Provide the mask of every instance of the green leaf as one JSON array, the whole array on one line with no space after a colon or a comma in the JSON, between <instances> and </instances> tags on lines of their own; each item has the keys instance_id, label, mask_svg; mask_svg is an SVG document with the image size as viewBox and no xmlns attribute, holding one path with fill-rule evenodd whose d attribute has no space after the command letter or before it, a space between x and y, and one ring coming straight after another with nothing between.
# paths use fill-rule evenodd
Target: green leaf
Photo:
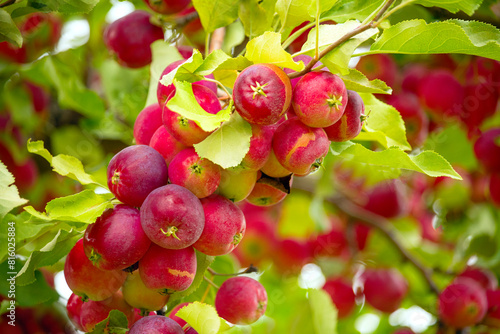
<instances>
[{"instance_id":1,"label":"green leaf","mask_svg":"<svg viewBox=\"0 0 500 334\"><path fill-rule=\"evenodd\" d=\"M220 50L215 50L207 56L205 60L200 64L198 66L193 72L198 75L203 76L209 75L215 71L219 67L227 61L234 59L227 55L224 51Z\"/></svg>"},{"instance_id":2,"label":"green leaf","mask_svg":"<svg viewBox=\"0 0 500 334\"><path fill-rule=\"evenodd\" d=\"M428 24L422 20L413 20L399 23L385 30L372 46L370 50L365 54L388 53L417 54L429 54L452 53L474 55L489 58L496 60L500 60L500 31L492 25L486 23L473 21L451 20L441 22L437 22Z\"/></svg>"},{"instance_id":3,"label":"green leaf","mask_svg":"<svg viewBox=\"0 0 500 334\"><path fill-rule=\"evenodd\" d=\"M97 119L104 116L105 108L104 102L97 93L87 88L72 66L62 60L64 56L75 57L74 50L69 50L55 56L44 57L27 68L24 73L35 82L43 78L56 89L59 103L62 107L69 108L74 110L89 118L93 118Z\"/></svg>"},{"instance_id":4,"label":"green leaf","mask_svg":"<svg viewBox=\"0 0 500 334\"><path fill-rule=\"evenodd\" d=\"M163 41L156 41L151 44L152 56L152 62L150 66L150 83L148 92L148 96L146 102L146 106L153 104L158 102L157 95L157 89L159 80L163 78L160 77L164 69L170 64L175 61L183 59L182 57L174 46L168 44Z\"/></svg>"},{"instance_id":5,"label":"green leaf","mask_svg":"<svg viewBox=\"0 0 500 334\"><path fill-rule=\"evenodd\" d=\"M52 265L68 254L71 249L82 236L80 233L67 233L69 232L59 230L55 237L40 250L32 252L22 268L17 275L16 284L23 286L33 283L36 279L35 274L35 270L42 267Z\"/></svg>"},{"instance_id":6,"label":"green leaf","mask_svg":"<svg viewBox=\"0 0 500 334\"><path fill-rule=\"evenodd\" d=\"M205 111L197 102L193 93L192 86L189 82L175 80L174 83L176 90L174 97L169 100L167 104L168 108L186 118L192 120L205 131L209 132L219 128L222 122L229 120L231 111L229 108L220 111L216 114L211 114Z\"/></svg>"},{"instance_id":7,"label":"green leaf","mask_svg":"<svg viewBox=\"0 0 500 334\"><path fill-rule=\"evenodd\" d=\"M354 52L362 43L371 38L380 31L376 28L371 28L359 34L345 42L341 45L330 52L326 56L321 59L321 62L327 66L332 72L339 72L344 75L349 73L348 65L352 55ZM360 23L356 21L347 21L346 23L333 25L332 24L319 26L319 36L318 43L320 51L327 47L342 37L347 33L358 27ZM309 34L307 40L302 47L301 53L307 54L313 57L316 43L316 28L313 28Z\"/></svg>"},{"instance_id":8,"label":"green leaf","mask_svg":"<svg viewBox=\"0 0 500 334\"><path fill-rule=\"evenodd\" d=\"M16 285L14 298L16 302L16 306L28 307L45 303L49 304L59 299L59 294L52 288L48 284L40 271L35 271L35 281L31 284L22 286L20 285ZM23 264L19 259L15 259L14 262L7 260L0 264L0 295L9 296L10 284L9 278L11 280L15 278L16 274L22 268Z\"/></svg>"},{"instance_id":9,"label":"green leaf","mask_svg":"<svg viewBox=\"0 0 500 334\"><path fill-rule=\"evenodd\" d=\"M311 5L311 0L278 0L276 3L276 11L280 18L282 28L282 32L286 28L290 28L290 30L305 21L310 21L314 16L309 13L309 8Z\"/></svg>"},{"instance_id":10,"label":"green leaf","mask_svg":"<svg viewBox=\"0 0 500 334\"><path fill-rule=\"evenodd\" d=\"M13 209L17 207L27 203L28 201L20 197L17 187L13 184L15 180L12 174L8 171L6 166L0 161L0 218L2 218L9 212Z\"/></svg>"},{"instance_id":11,"label":"green leaf","mask_svg":"<svg viewBox=\"0 0 500 334\"><path fill-rule=\"evenodd\" d=\"M344 82L347 89L355 91L359 93L387 94L392 94L392 89L383 81L379 79L369 80L364 74L359 71L355 69L350 69L348 75L339 75Z\"/></svg>"},{"instance_id":12,"label":"green leaf","mask_svg":"<svg viewBox=\"0 0 500 334\"><path fill-rule=\"evenodd\" d=\"M273 21L275 4L277 0L242 0L240 2L238 15L244 27L245 35L251 39L262 34L267 31L271 31Z\"/></svg>"},{"instance_id":13,"label":"green leaf","mask_svg":"<svg viewBox=\"0 0 500 334\"><path fill-rule=\"evenodd\" d=\"M340 0L328 11L322 15L322 19L329 19L333 20L338 23L342 23L351 19L362 21L380 7L384 0L374 0L370 1L362 0Z\"/></svg>"},{"instance_id":14,"label":"green leaf","mask_svg":"<svg viewBox=\"0 0 500 334\"><path fill-rule=\"evenodd\" d=\"M481 4L482 0L404 0L400 5L413 4L418 4L427 7L438 7L446 9L452 13L456 13L461 10L461 11L465 12L468 16L472 16L477 9L478 9Z\"/></svg>"},{"instance_id":15,"label":"green leaf","mask_svg":"<svg viewBox=\"0 0 500 334\"><path fill-rule=\"evenodd\" d=\"M336 4L338 0L311 0L310 3L308 10L309 15L313 18L319 17L321 14L328 10L332 8L332 6Z\"/></svg>"},{"instance_id":16,"label":"green leaf","mask_svg":"<svg viewBox=\"0 0 500 334\"><path fill-rule=\"evenodd\" d=\"M192 0L193 4L200 17L201 22L206 33L212 33L216 29L230 24L238 18L238 0Z\"/></svg>"},{"instance_id":17,"label":"green leaf","mask_svg":"<svg viewBox=\"0 0 500 334\"><path fill-rule=\"evenodd\" d=\"M356 140L362 140L377 141L386 148L394 146L398 147L403 150L410 150L411 147L407 141L404 122L399 112L393 107L378 100L371 94L362 93L361 96L365 105L365 113L368 117L364 124L364 128L366 131L361 132L356 138Z\"/></svg>"},{"instance_id":18,"label":"green leaf","mask_svg":"<svg viewBox=\"0 0 500 334\"><path fill-rule=\"evenodd\" d=\"M473 144L468 138L466 132L457 124L452 124L454 125L448 126L441 131L431 133L424 146L424 149L435 151L442 156L453 165L459 165L469 170L473 170L477 169L477 160L474 153Z\"/></svg>"},{"instance_id":19,"label":"green leaf","mask_svg":"<svg viewBox=\"0 0 500 334\"><path fill-rule=\"evenodd\" d=\"M382 167L377 165L361 164L354 161L344 159L341 157L334 157L336 170L345 171L349 173L351 179L356 181L353 182L359 182L368 187L373 186L384 180L396 179L400 177L402 171L396 168Z\"/></svg>"},{"instance_id":20,"label":"green leaf","mask_svg":"<svg viewBox=\"0 0 500 334\"><path fill-rule=\"evenodd\" d=\"M85 172L82 163L74 157L62 154L52 157L48 150L44 148L44 144L43 141L34 141L28 140L28 151L39 155L45 158L50 164L55 172L61 175L66 176L81 183L82 185L91 184L95 184L107 189L107 185L99 183L90 175Z\"/></svg>"},{"instance_id":21,"label":"green leaf","mask_svg":"<svg viewBox=\"0 0 500 334\"><path fill-rule=\"evenodd\" d=\"M95 6L100 0L29 0L28 5L41 11L56 11L62 13L68 14L83 13L89 13Z\"/></svg>"},{"instance_id":22,"label":"green leaf","mask_svg":"<svg viewBox=\"0 0 500 334\"><path fill-rule=\"evenodd\" d=\"M86 189L79 193L54 199L47 204L45 208L46 213L40 213L30 206L23 208L32 215L43 220L57 220L83 223L88 224L94 223L97 218L108 208L113 208L113 204L109 201L114 195L108 194L100 195L91 190Z\"/></svg>"},{"instance_id":23,"label":"green leaf","mask_svg":"<svg viewBox=\"0 0 500 334\"><path fill-rule=\"evenodd\" d=\"M16 46L21 47L23 43L23 39L21 34L15 23L12 19L9 13L3 9L0 8L0 42L6 41Z\"/></svg>"},{"instance_id":24,"label":"green leaf","mask_svg":"<svg viewBox=\"0 0 500 334\"><path fill-rule=\"evenodd\" d=\"M298 71L302 70L305 65L301 62L295 62L290 54L281 47L281 35L274 32L266 32L262 35L255 38L248 42L245 57L249 60L255 63L270 63L282 67L286 67Z\"/></svg>"},{"instance_id":25,"label":"green leaf","mask_svg":"<svg viewBox=\"0 0 500 334\"><path fill-rule=\"evenodd\" d=\"M333 304L331 297L329 296L327 292L321 289L308 289L308 298L310 309L311 307L313 329L314 328L316 333L322 333L337 334L336 326L337 328L337 310Z\"/></svg>"},{"instance_id":26,"label":"green leaf","mask_svg":"<svg viewBox=\"0 0 500 334\"><path fill-rule=\"evenodd\" d=\"M227 87L233 87L235 82L238 75L238 71L241 71L247 67L253 64L253 63L243 56L239 56L236 58L229 58L223 62L218 65L213 71L214 78L220 82ZM201 72L205 67L205 63L199 69Z\"/></svg>"},{"instance_id":27,"label":"green leaf","mask_svg":"<svg viewBox=\"0 0 500 334\"><path fill-rule=\"evenodd\" d=\"M245 39L245 31L241 20L238 20L226 27L226 32L224 36L224 42L223 40L222 50L228 54L232 54L233 48L241 44Z\"/></svg>"},{"instance_id":28,"label":"green leaf","mask_svg":"<svg viewBox=\"0 0 500 334\"><path fill-rule=\"evenodd\" d=\"M104 320L98 323L90 333L93 334L107 334L111 333L116 334L124 334L129 331L128 326L128 320L124 313L115 309L110 311L108 317Z\"/></svg>"},{"instance_id":29,"label":"green leaf","mask_svg":"<svg viewBox=\"0 0 500 334\"><path fill-rule=\"evenodd\" d=\"M203 62L203 56L196 48L193 52L192 56L175 69L165 75L160 79L160 83L166 86L172 84L175 80L180 81L195 82L203 79L203 77L198 75L194 74L197 69Z\"/></svg>"},{"instance_id":30,"label":"green leaf","mask_svg":"<svg viewBox=\"0 0 500 334\"><path fill-rule=\"evenodd\" d=\"M221 325L224 324L225 326L225 321L219 317L216 310L214 306L196 301L189 304L180 309L175 315L179 317L184 320L193 328L200 334L217 334L221 329Z\"/></svg>"},{"instance_id":31,"label":"green leaf","mask_svg":"<svg viewBox=\"0 0 500 334\"><path fill-rule=\"evenodd\" d=\"M359 144L355 144L348 142L343 143L332 143L331 150L333 154L345 159L350 160L356 163L371 165L375 167L379 166L382 171L388 168L412 170L431 176L431 177L446 176L456 179L461 180L460 176L445 159L435 152L431 151L424 151L416 155L409 155L398 148L392 148L382 151L372 151Z\"/></svg>"},{"instance_id":32,"label":"green leaf","mask_svg":"<svg viewBox=\"0 0 500 334\"><path fill-rule=\"evenodd\" d=\"M222 126L200 143L193 145L196 151L200 157L205 158L224 168L236 167L242 160L247 153L250 147L250 139L252 135L252 130L250 124L243 119L238 113L233 113L230 120L222 125Z\"/></svg>"}]
</instances>

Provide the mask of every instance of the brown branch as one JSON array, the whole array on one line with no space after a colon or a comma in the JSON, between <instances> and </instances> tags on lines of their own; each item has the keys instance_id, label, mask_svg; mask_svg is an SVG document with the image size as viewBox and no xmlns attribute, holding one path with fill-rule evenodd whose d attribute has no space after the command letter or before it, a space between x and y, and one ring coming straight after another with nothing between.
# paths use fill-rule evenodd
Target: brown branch
<instances>
[{"instance_id":1,"label":"brown branch","mask_svg":"<svg viewBox=\"0 0 500 334\"><path fill-rule=\"evenodd\" d=\"M325 200L335 205L343 212L352 218L359 220L359 223L372 227L380 231L397 249L406 261L410 262L422 275L428 284L431 290L436 294L440 293L439 289L432 278L433 270L427 267L423 264L408 251L398 239L390 221L383 217L366 210L353 202L344 196L340 197L339 196L326 198ZM294 183L294 189L301 190L310 193L314 193L314 186L305 179L296 179Z\"/></svg>"},{"instance_id":2,"label":"brown branch","mask_svg":"<svg viewBox=\"0 0 500 334\"><path fill-rule=\"evenodd\" d=\"M17 1L15 0L9 0L5 2L0 4L0 8L3 8L13 4Z\"/></svg>"},{"instance_id":3,"label":"brown branch","mask_svg":"<svg viewBox=\"0 0 500 334\"><path fill-rule=\"evenodd\" d=\"M216 50L221 49L224 41L225 33L225 29L226 28L222 27L217 29L212 33L209 50L209 55L212 51Z\"/></svg>"},{"instance_id":4,"label":"brown branch","mask_svg":"<svg viewBox=\"0 0 500 334\"><path fill-rule=\"evenodd\" d=\"M394 2L396 0L388 0L385 4L377 14L373 20L366 24L361 25L347 33L323 50L319 55L317 59L313 58L305 67L302 71L297 72L293 72L288 75L290 79L296 78L301 76L311 71L315 64L328 53L336 48L351 38L369 29L377 26L379 20L388 9Z\"/></svg>"},{"instance_id":5,"label":"brown branch","mask_svg":"<svg viewBox=\"0 0 500 334\"><path fill-rule=\"evenodd\" d=\"M434 293L439 294L440 292L435 282L433 281L432 276L433 271L425 266L408 251L401 243L398 239L393 229L389 227L392 223L385 218L364 209L345 198L334 197L336 198L328 198L327 200L338 207L342 211L348 215L359 220L361 223L374 228L378 230L396 247L403 257L406 260L414 265L421 273Z\"/></svg>"}]
</instances>

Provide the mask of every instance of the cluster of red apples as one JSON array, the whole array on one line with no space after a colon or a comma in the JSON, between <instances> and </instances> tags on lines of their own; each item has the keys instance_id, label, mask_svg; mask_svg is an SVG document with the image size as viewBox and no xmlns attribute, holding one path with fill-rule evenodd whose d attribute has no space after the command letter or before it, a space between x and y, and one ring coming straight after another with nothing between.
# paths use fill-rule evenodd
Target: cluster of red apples
<instances>
[{"instance_id":1,"label":"cluster of red apples","mask_svg":"<svg viewBox=\"0 0 500 334\"><path fill-rule=\"evenodd\" d=\"M362 58L356 67L370 79L381 79L395 89L391 96L377 96L397 108L405 122L408 141L415 148L422 146L430 135L454 124L459 124L468 134L469 141L474 145L474 152L481 168L469 176L462 166L456 166L464 177L477 184L487 182L490 201L500 207L500 146L498 142L500 135L500 127L487 124L495 117L500 97L500 62L486 58L465 56L460 58L454 58L449 55L435 55L425 62L416 62L400 68L395 60L390 55L371 55Z\"/></svg>"}]
</instances>

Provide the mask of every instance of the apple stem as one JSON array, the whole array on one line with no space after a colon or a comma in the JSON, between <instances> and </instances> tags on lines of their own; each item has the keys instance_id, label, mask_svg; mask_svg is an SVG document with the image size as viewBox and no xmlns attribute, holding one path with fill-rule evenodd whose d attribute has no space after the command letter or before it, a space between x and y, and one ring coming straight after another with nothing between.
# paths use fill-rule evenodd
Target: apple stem
<instances>
[{"instance_id":1,"label":"apple stem","mask_svg":"<svg viewBox=\"0 0 500 334\"><path fill-rule=\"evenodd\" d=\"M219 289L221 288L217 285L211 280L205 276L203 276L204 280L208 282L209 284L217 289Z\"/></svg>"}]
</instances>

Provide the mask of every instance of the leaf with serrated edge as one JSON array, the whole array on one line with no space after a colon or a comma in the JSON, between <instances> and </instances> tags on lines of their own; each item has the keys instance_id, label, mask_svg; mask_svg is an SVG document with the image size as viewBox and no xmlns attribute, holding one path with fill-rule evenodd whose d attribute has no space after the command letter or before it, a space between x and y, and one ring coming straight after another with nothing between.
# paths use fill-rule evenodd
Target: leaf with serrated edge
<instances>
[{"instance_id":1,"label":"leaf with serrated edge","mask_svg":"<svg viewBox=\"0 0 500 334\"><path fill-rule=\"evenodd\" d=\"M363 126L365 130L356 137L356 140L373 140L377 141L382 145L387 148L392 146L396 146L404 150L410 150L411 148L406 138L406 135L404 122L399 112L393 107L378 100L371 94L361 93L360 95L362 98L365 105L365 113L368 117Z\"/></svg>"},{"instance_id":2,"label":"leaf with serrated edge","mask_svg":"<svg viewBox=\"0 0 500 334\"><path fill-rule=\"evenodd\" d=\"M419 172L428 175L432 177L445 176L455 179L462 180L460 176L445 159L435 152L431 151L424 151L416 155L409 155L400 149L394 147L383 151L372 151L359 144L355 144L351 142L343 143L332 143L331 148L331 152L335 155L352 161L356 163L366 164L386 168L405 169Z\"/></svg>"},{"instance_id":3,"label":"leaf with serrated edge","mask_svg":"<svg viewBox=\"0 0 500 334\"><path fill-rule=\"evenodd\" d=\"M54 171L61 175L66 176L79 182L83 185L90 184L95 184L107 189L107 185L101 183L97 181L90 175L86 173L80 160L72 156L61 154L54 157L44 148L43 141L34 141L28 140L27 148L30 153L38 154L46 159L51 165Z\"/></svg>"},{"instance_id":4,"label":"leaf with serrated edge","mask_svg":"<svg viewBox=\"0 0 500 334\"><path fill-rule=\"evenodd\" d=\"M478 1L479 0L404 0L401 4L403 5L407 3L416 4L428 7L438 7L446 9L452 13L456 13L461 10L467 14L467 15L472 16L474 12L478 9L481 4L482 0Z\"/></svg>"},{"instance_id":5,"label":"leaf with serrated edge","mask_svg":"<svg viewBox=\"0 0 500 334\"><path fill-rule=\"evenodd\" d=\"M362 21L368 16L376 10L385 0L373 0L369 1L363 0L343 0L338 2L328 11L322 15L322 19L329 19L333 20L338 23L342 23L348 20L353 19L357 20Z\"/></svg>"},{"instance_id":6,"label":"leaf with serrated edge","mask_svg":"<svg viewBox=\"0 0 500 334\"><path fill-rule=\"evenodd\" d=\"M195 82L203 79L203 77L195 75L194 73L199 66L203 63L203 57L200 52L196 49L194 49L192 56L176 68L167 74L160 78L160 83L166 86L173 84L174 80L181 81Z\"/></svg>"},{"instance_id":7,"label":"leaf with serrated edge","mask_svg":"<svg viewBox=\"0 0 500 334\"><path fill-rule=\"evenodd\" d=\"M233 113L230 120L222 125L222 126L200 143L193 145L196 151L200 157L205 158L224 168L236 167L240 163L249 150L250 146L250 139L252 135L251 125L247 122L237 113Z\"/></svg>"},{"instance_id":8,"label":"leaf with serrated edge","mask_svg":"<svg viewBox=\"0 0 500 334\"><path fill-rule=\"evenodd\" d=\"M216 310L214 306L196 301L181 308L175 315L179 317L184 320L193 328L200 334L218 334L221 328L221 323L226 322L219 317Z\"/></svg>"},{"instance_id":9,"label":"leaf with serrated edge","mask_svg":"<svg viewBox=\"0 0 500 334\"><path fill-rule=\"evenodd\" d=\"M15 180L12 174L8 171L6 166L0 161L0 218L4 217L5 215L13 209L28 202L27 200L20 197L17 187L13 184Z\"/></svg>"},{"instance_id":10,"label":"leaf with serrated edge","mask_svg":"<svg viewBox=\"0 0 500 334\"><path fill-rule=\"evenodd\" d=\"M339 0L311 0L309 5L308 10L309 15L313 18L315 18L331 8Z\"/></svg>"},{"instance_id":11,"label":"leaf with serrated edge","mask_svg":"<svg viewBox=\"0 0 500 334\"><path fill-rule=\"evenodd\" d=\"M95 184L107 189L107 185L102 184L97 181L90 175L86 173L80 160L72 156L61 154L54 157L44 148L43 141L38 141L32 142L29 139L27 147L30 153L34 153L42 156L50 163L54 171L61 175L66 176L79 182L83 185L90 184Z\"/></svg>"},{"instance_id":12,"label":"leaf with serrated edge","mask_svg":"<svg viewBox=\"0 0 500 334\"><path fill-rule=\"evenodd\" d=\"M38 218L49 221L51 220L72 221L81 222L87 224L94 223L97 218L108 208L112 208L113 205L110 201L112 194L96 194L94 191L86 189L79 193L54 199L47 204L45 208L46 213L40 213L30 206L23 208L32 215Z\"/></svg>"},{"instance_id":13,"label":"leaf with serrated edge","mask_svg":"<svg viewBox=\"0 0 500 334\"><path fill-rule=\"evenodd\" d=\"M245 34L251 39L266 32L272 30L272 25L276 0L242 0L240 2L238 14L241 21L244 27Z\"/></svg>"},{"instance_id":14,"label":"leaf with serrated edge","mask_svg":"<svg viewBox=\"0 0 500 334\"><path fill-rule=\"evenodd\" d=\"M321 289L308 289L308 297L309 305L311 309L312 317L312 323L316 333L327 333L336 334L337 320L337 310L330 297L327 292Z\"/></svg>"},{"instance_id":15,"label":"leaf with serrated edge","mask_svg":"<svg viewBox=\"0 0 500 334\"><path fill-rule=\"evenodd\" d=\"M451 20L426 24L425 20L412 20L399 23L385 30L365 54L388 53L415 54L430 54L453 53L473 55L489 58L500 61L500 30L491 25L486 23L473 21Z\"/></svg>"},{"instance_id":16,"label":"leaf with serrated edge","mask_svg":"<svg viewBox=\"0 0 500 334\"><path fill-rule=\"evenodd\" d=\"M304 67L303 62L295 62L290 54L281 47L281 35L274 32L267 32L262 35L253 39L248 42L245 57L255 63L270 63L278 66L292 69L296 71L301 71Z\"/></svg>"},{"instance_id":17,"label":"leaf with serrated edge","mask_svg":"<svg viewBox=\"0 0 500 334\"><path fill-rule=\"evenodd\" d=\"M309 8L311 5L311 0L278 0L276 4L276 11L280 18L281 24L283 28L290 28L290 30L305 21L309 21L315 16L309 13Z\"/></svg>"},{"instance_id":18,"label":"leaf with serrated edge","mask_svg":"<svg viewBox=\"0 0 500 334\"><path fill-rule=\"evenodd\" d=\"M205 111L197 102L193 92L192 85L188 82L175 80L174 83L176 90L174 97L169 100L166 106L171 110L190 120L193 120L199 127L205 131L210 132L220 127L221 123L230 119L230 108L221 110L216 114L211 114Z\"/></svg>"},{"instance_id":19,"label":"leaf with serrated edge","mask_svg":"<svg viewBox=\"0 0 500 334\"><path fill-rule=\"evenodd\" d=\"M351 69L347 75L339 75L343 81L347 89L357 91L355 92L362 93L385 94L391 94L392 90L386 83L379 79L369 80L364 74L359 71L355 69Z\"/></svg>"},{"instance_id":20,"label":"leaf with serrated edge","mask_svg":"<svg viewBox=\"0 0 500 334\"><path fill-rule=\"evenodd\" d=\"M215 29L226 26L234 21L238 18L238 6L239 0L192 0L193 4L200 17L201 22L206 33L212 33Z\"/></svg>"}]
</instances>

